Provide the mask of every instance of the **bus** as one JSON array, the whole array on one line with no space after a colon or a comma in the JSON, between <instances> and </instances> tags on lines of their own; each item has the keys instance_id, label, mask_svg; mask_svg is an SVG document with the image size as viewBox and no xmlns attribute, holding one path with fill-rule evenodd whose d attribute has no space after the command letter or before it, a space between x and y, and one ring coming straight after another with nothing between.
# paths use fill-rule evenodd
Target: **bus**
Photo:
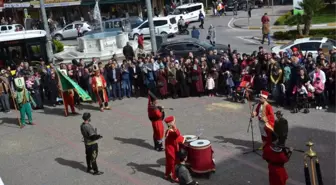
<instances>
[{"instance_id":1,"label":"bus","mask_svg":"<svg viewBox=\"0 0 336 185\"><path fill-rule=\"evenodd\" d=\"M44 60L47 64L48 60L46 46L47 39L46 38L46 31L42 30L27 30L29 31L24 31L9 33L4 33L0 34L0 68L4 68L6 66L11 66L11 68L16 68L14 67L23 61L31 62Z\"/></svg>"}]
</instances>

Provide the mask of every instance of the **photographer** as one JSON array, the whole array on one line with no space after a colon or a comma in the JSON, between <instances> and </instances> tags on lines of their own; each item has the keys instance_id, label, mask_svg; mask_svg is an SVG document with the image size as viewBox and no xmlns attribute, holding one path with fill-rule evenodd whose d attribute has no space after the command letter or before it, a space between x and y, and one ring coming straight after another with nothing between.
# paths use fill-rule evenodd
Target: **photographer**
<instances>
[{"instance_id":1,"label":"photographer","mask_svg":"<svg viewBox=\"0 0 336 185\"><path fill-rule=\"evenodd\" d=\"M82 117L84 121L81 126L80 128L84 139L87 167L87 172L91 174L91 170L94 170L93 175L101 175L104 173L100 171L98 171L98 167L96 161L98 154L98 147L97 140L102 138L102 136L97 134L97 131L92 126L89 122L91 121L91 114L86 112L85 112Z\"/></svg>"}]
</instances>

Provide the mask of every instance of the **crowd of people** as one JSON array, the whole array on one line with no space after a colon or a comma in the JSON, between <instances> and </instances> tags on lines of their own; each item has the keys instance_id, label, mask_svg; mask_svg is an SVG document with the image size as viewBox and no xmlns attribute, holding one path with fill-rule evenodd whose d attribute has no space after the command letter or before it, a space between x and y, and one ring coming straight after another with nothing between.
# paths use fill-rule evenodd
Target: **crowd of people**
<instances>
[{"instance_id":1,"label":"crowd of people","mask_svg":"<svg viewBox=\"0 0 336 185\"><path fill-rule=\"evenodd\" d=\"M91 82L94 75L93 67L96 63L99 67L100 73L106 81L106 90L109 100L120 100L124 98L146 96L149 89L161 99L172 98L180 98L192 96L220 96L224 95L234 99L237 92L244 88L251 90L257 94L262 90L266 90L271 93L271 97L277 106L292 106L294 111L303 108L306 112L310 105L314 105L319 110L335 104L335 76L336 72L335 61L336 50L331 50L328 59L320 49L317 57L313 57L312 53L303 53L294 48L292 52L276 53L267 53L261 46L258 52L254 51L251 55L239 53L235 50L221 51L210 51L206 55L195 57L192 52L186 57L177 58L172 51L169 56L162 57L154 55L148 55L133 59L129 56L120 63L114 57L105 64L94 58L88 65L81 59L78 63L75 59L72 64L60 64L60 68L67 70L67 75L80 85L95 100ZM42 60L38 66L30 66L28 62L21 62L13 74L10 68L1 70L2 84L8 84L7 88L1 85L1 106L3 111L8 112L10 109L8 105L10 90L14 91L13 79L17 77L25 77L26 85L36 103L36 108L43 108L45 100L55 107L58 103L60 98L59 93L59 86L53 65L47 65ZM248 83L241 87L242 82L245 76L250 76ZM80 98L75 92L75 103L80 105Z\"/></svg>"}]
</instances>

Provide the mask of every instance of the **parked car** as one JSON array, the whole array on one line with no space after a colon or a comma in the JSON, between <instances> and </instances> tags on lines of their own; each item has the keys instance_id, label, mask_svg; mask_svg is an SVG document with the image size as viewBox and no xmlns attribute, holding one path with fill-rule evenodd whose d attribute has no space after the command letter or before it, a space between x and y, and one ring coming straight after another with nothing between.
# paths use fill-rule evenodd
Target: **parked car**
<instances>
[{"instance_id":1,"label":"parked car","mask_svg":"<svg viewBox=\"0 0 336 185\"><path fill-rule=\"evenodd\" d=\"M247 5L249 4L252 10L255 6L255 3L257 3L253 0L237 0L238 2L238 10L242 10L246 11L247 9ZM225 11L233 11L234 7L234 1L236 0L228 0L227 3L227 5L225 7Z\"/></svg>"},{"instance_id":2,"label":"parked car","mask_svg":"<svg viewBox=\"0 0 336 185\"><path fill-rule=\"evenodd\" d=\"M177 21L175 16L167 16L165 17L154 17L153 20L155 29L155 33L158 34L170 36L174 36L178 31ZM132 39L137 40L138 36L141 34L143 34L145 39L150 37L149 25L148 20L145 20L144 22L137 27L132 30L133 31L129 33L129 38Z\"/></svg>"},{"instance_id":3,"label":"parked car","mask_svg":"<svg viewBox=\"0 0 336 185\"><path fill-rule=\"evenodd\" d=\"M76 21L67 25L63 28L59 30L52 32L51 36L57 40L69 39L73 38L77 38L78 36L78 30L77 30L80 25L81 29L81 32L84 34L92 30L90 25L86 22Z\"/></svg>"},{"instance_id":4,"label":"parked car","mask_svg":"<svg viewBox=\"0 0 336 185\"><path fill-rule=\"evenodd\" d=\"M170 51L173 51L175 56L180 57L184 57L188 56L188 53L191 52L196 56L202 56L203 54L207 54L210 50L214 50L215 49L219 51L225 51L229 50L227 45L219 44L215 44L215 46L214 46L209 43L205 41L201 41L197 39L191 38L184 38L186 39L181 39L162 43L158 51L158 54L163 57L169 55Z\"/></svg>"},{"instance_id":5,"label":"parked car","mask_svg":"<svg viewBox=\"0 0 336 185\"><path fill-rule=\"evenodd\" d=\"M176 7L176 8L171 14L176 16L178 20L179 19L181 15L185 21L188 22L192 22L199 21L199 15L200 11L202 12L205 17L206 15L203 3L188 3L190 4L186 4Z\"/></svg>"},{"instance_id":6,"label":"parked car","mask_svg":"<svg viewBox=\"0 0 336 185\"><path fill-rule=\"evenodd\" d=\"M0 25L0 34L3 33L8 33L20 31L24 31L26 29L20 24L11 24L9 25Z\"/></svg>"},{"instance_id":7,"label":"parked car","mask_svg":"<svg viewBox=\"0 0 336 185\"><path fill-rule=\"evenodd\" d=\"M311 52L313 55L313 57L317 57L318 55L318 49L321 48L327 48L328 50L335 49L336 49L336 41L325 37L321 38L307 38L297 39L284 45L272 47L272 52L279 54L279 52L284 52L290 50L288 49L292 50L293 48L297 48L298 50L303 52L304 55L307 52Z\"/></svg>"}]
</instances>

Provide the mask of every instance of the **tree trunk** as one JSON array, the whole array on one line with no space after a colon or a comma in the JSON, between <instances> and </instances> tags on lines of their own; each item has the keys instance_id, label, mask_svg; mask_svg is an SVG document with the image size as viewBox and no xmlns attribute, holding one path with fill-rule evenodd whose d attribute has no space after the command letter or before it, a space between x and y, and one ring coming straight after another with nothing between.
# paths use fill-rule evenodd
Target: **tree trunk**
<instances>
[{"instance_id":1,"label":"tree trunk","mask_svg":"<svg viewBox=\"0 0 336 185\"><path fill-rule=\"evenodd\" d=\"M310 16L305 19L304 30L304 35L309 35L309 33L312 21L312 17Z\"/></svg>"},{"instance_id":2,"label":"tree trunk","mask_svg":"<svg viewBox=\"0 0 336 185\"><path fill-rule=\"evenodd\" d=\"M297 30L300 36L303 36L302 30L300 26L300 22L298 22L297 25Z\"/></svg>"}]
</instances>

